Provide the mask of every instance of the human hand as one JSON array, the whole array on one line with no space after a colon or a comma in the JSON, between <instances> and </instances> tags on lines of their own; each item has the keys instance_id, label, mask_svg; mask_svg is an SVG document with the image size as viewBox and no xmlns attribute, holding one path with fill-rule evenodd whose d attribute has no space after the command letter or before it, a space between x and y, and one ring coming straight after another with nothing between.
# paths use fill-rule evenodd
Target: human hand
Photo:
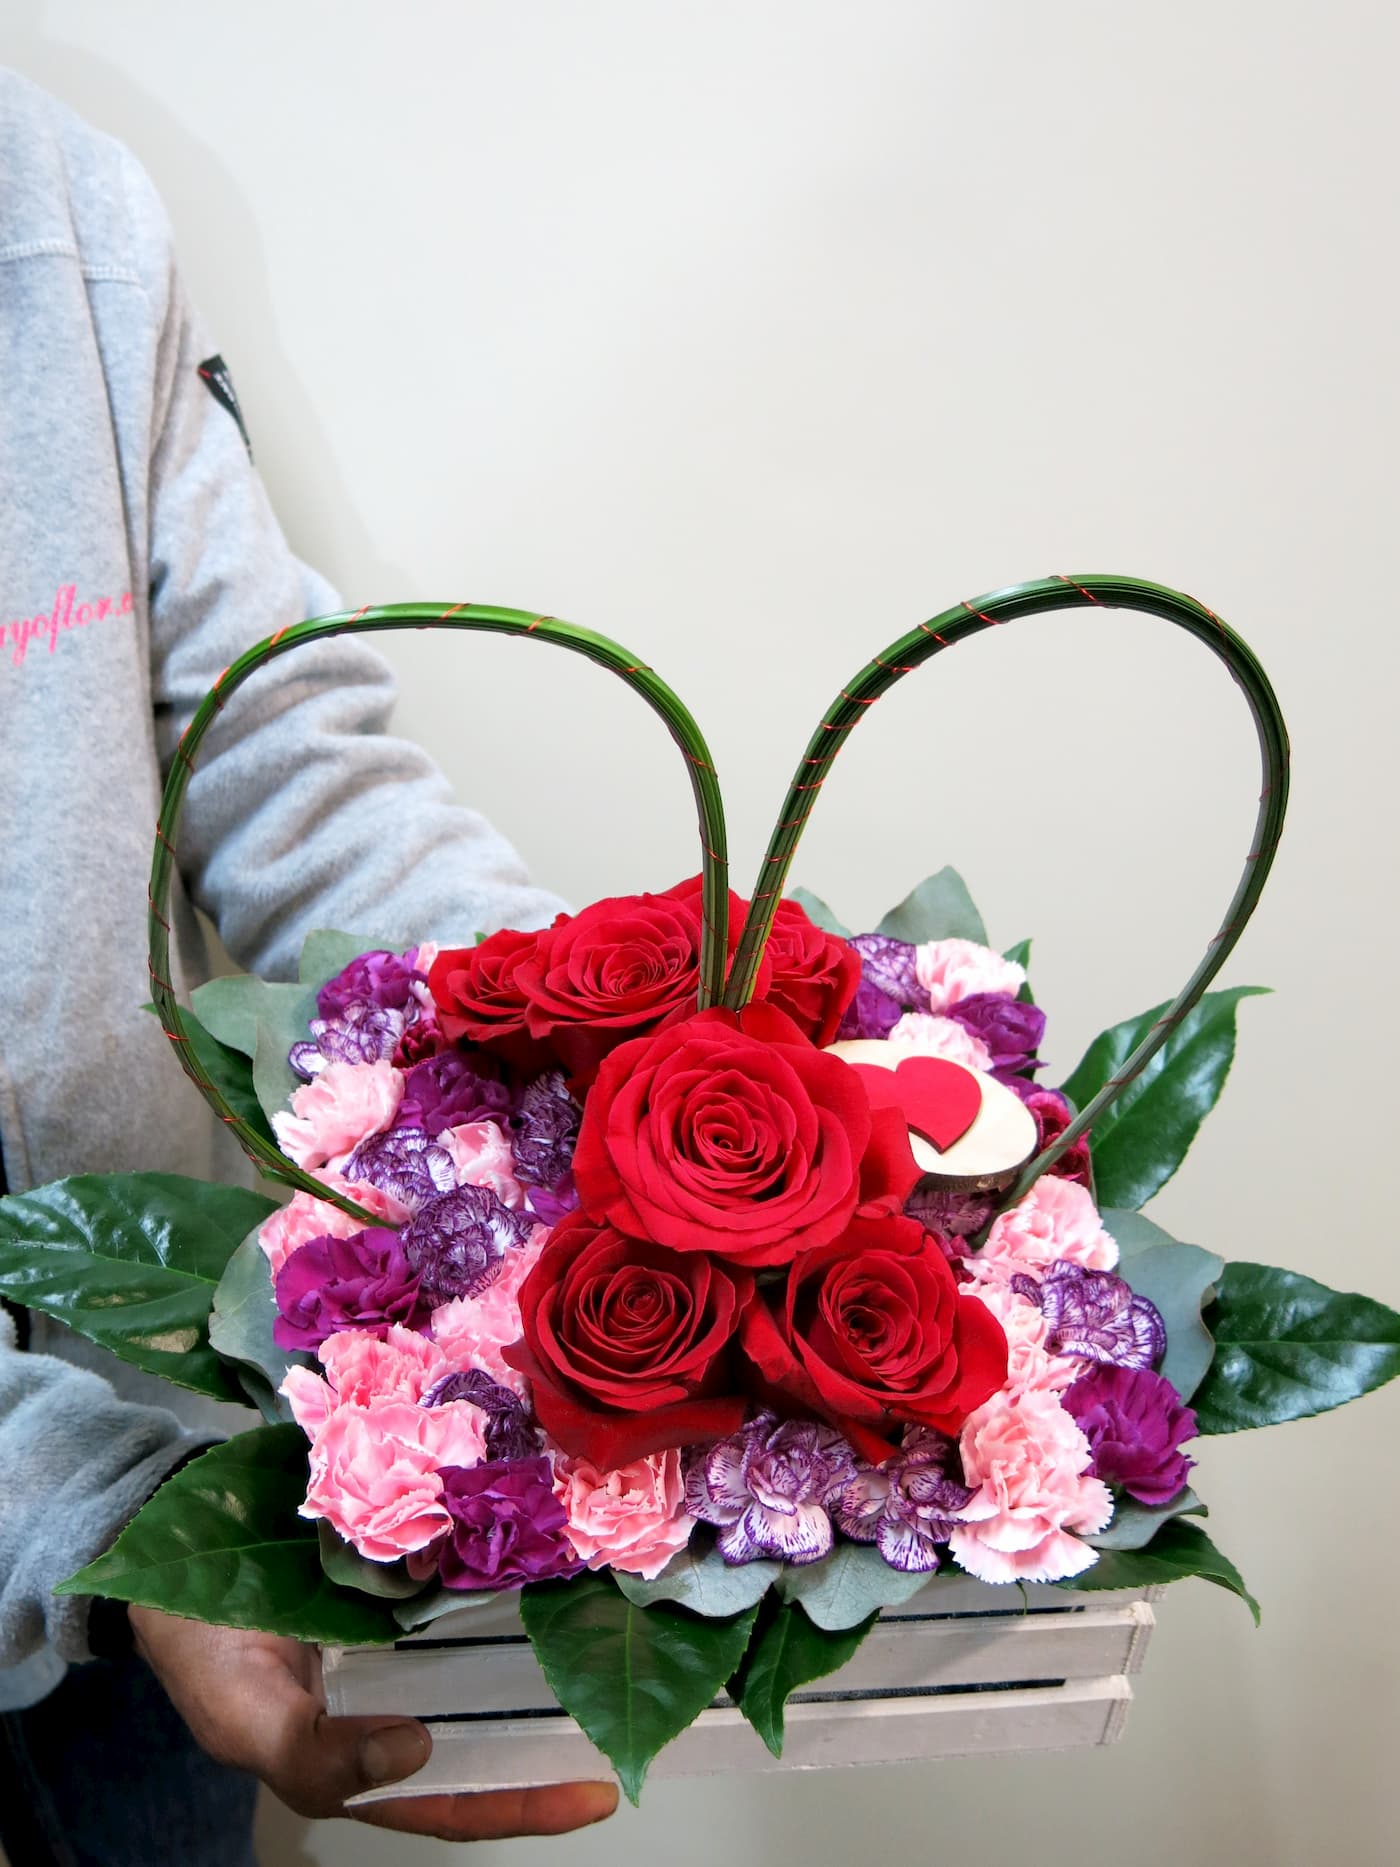
<instances>
[{"instance_id":1,"label":"human hand","mask_svg":"<svg viewBox=\"0 0 1400 1867\"><path fill-rule=\"evenodd\" d=\"M617 1806L617 1787L607 1782L586 1782L465 1794L404 1797L346 1810L345 1799L362 1791L406 1778L426 1763L432 1744L425 1726L410 1720L328 1716L321 1687L319 1651L291 1639L188 1620L134 1605L128 1615L137 1650L154 1671L200 1745L219 1762L256 1774L293 1811L312 1818L342 1816L401 1831L460 1841L563 1833L609 1816Z\"/></svg>"}]
</instances>

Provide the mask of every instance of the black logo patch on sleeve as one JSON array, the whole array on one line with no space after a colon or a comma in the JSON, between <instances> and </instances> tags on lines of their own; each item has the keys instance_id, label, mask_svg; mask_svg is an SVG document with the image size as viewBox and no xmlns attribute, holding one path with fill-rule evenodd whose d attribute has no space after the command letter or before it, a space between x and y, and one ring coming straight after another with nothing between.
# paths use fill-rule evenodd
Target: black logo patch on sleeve
<instances>
[{"instance_id":1,"label":"black logo patch on sleeve","mask_svg":"<svg viewBox=\"0 0 1400 1867\"><path fill-rule=\"evenodd\" d=\"M229 369L220 355L216 354L197 365L197 373L219 405L234 419L250 458L252 454L251 444Z\"/></svg>"}]
</instances>

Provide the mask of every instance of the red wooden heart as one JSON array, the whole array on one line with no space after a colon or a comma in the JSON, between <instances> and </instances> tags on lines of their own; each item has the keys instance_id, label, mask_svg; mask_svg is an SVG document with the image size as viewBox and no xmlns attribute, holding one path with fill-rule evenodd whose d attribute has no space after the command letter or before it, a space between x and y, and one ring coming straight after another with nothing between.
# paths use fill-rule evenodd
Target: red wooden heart
<instances>
[{"instance_id":1,"label":"red wooden heart","mask_svg":"<svg viewBox=\"0 0 1400 1867\"><path fill-rule=\"evenodd\" d=\"M866 1088L873 1107L895 1107L902 1111L911 1130L943 1154L965 1135L974 1123L982 1105L982 1087L975 1071L942 1058L917 1056L906 1058L892 1071L875 1065L854 1064Z\"/></svg>"}]
</instances>

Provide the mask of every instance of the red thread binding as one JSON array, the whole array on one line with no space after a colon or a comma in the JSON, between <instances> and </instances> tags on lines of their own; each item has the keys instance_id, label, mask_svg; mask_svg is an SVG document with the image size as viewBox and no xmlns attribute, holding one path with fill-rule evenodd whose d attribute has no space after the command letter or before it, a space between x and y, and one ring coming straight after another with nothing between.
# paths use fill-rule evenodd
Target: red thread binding
<instances>
[{"instance_id":1,"label":"red thread binding","mask_svg":"<svg viewBox=\"0 0 1400 1867\"><path fill-rule=\"evenodd\" d=\"M1100 604L1100 599L1091 592L1071 578L1062 573L1055 573L1057 579L1070 585L1089 601L1096 604Z\"/></svg>"},{"instance_id":2,"label":"red thread binding","mask_svg":"<svg viewBox=\"0 0 1400 1867\"><path fill-rule=\"evenodd\" d=\"M984 612L977 610L967 601L960 599L963 608L971 615L991 626L1000 626L1001 619L993 617Z\"/></svg>"}]
</instances>

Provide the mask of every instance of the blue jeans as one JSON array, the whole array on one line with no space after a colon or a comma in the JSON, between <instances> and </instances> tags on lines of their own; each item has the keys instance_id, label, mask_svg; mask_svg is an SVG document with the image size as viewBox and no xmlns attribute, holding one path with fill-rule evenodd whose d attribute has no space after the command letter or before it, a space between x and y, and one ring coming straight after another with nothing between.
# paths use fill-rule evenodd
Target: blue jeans
<instances>
[{"instance_id":1,"label":"blue jeans","mask_svg":"<svg viewBox=\"0 0 1400 1867\"><path fill-rule=\"evenodd\" d=\"M145 1662L132 1657L73 1666L54 1693L30 1709L0 1714L0 1841L13 1867L156 1867L167 1861L183 1867L256 1867L251 1830L257 1786L254 1778L214 1762L200 1749Z\"/></svg>"}]
</instances>

